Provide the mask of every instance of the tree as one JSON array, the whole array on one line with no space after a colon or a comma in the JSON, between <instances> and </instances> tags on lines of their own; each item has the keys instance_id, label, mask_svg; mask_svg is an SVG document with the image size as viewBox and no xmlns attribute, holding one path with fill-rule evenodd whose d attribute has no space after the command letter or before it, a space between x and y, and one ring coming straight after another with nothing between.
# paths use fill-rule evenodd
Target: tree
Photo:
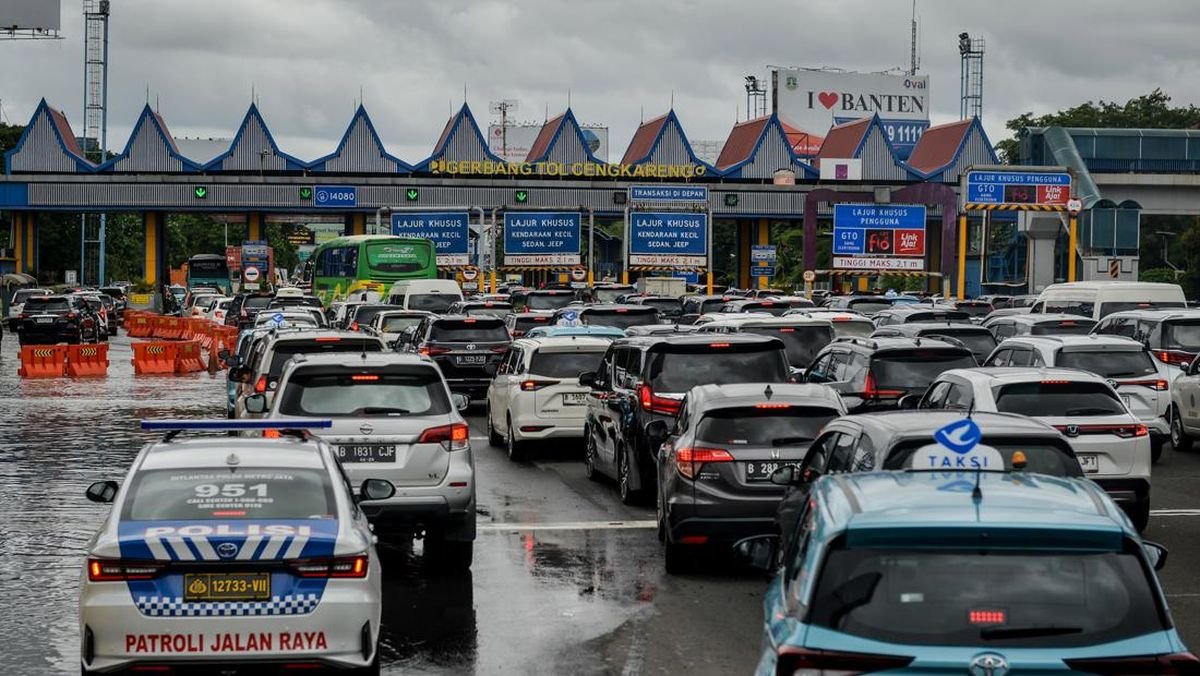
<instances>
[{"instance_id":1,"label":"tree","mask_svg":"<svg viewBox=\"0 0 1200 676\"><path fill-rule=\"evenodd\" d=\"M18 125L9 125L0 123L0 171L7 170L6 161L3 157L4 153L14 148L25 128L24 126Z\"/></svg>"},{"instance_id":2,"label":"tree","mask_svg":"<svg viewBox=\"0 0 1200 676\"><path fill-rule=\"evenodd\" d=\"M1148 94L1130 99L1123 104L1101 100L1097 102L1090 101L1062 111L1036 116L1030 111L1008 121L1005 126L1014 133L1014 137L996 143L996 149L1006 163L1015 164L1019 162L1019 142L1029 128L1053 126L1072 127L1182 129L1193 127L1200 124L1200 108L1193 105L1177 107L1170 106L1171 96L1157 88Z\"/></svg>"}]
</instances>

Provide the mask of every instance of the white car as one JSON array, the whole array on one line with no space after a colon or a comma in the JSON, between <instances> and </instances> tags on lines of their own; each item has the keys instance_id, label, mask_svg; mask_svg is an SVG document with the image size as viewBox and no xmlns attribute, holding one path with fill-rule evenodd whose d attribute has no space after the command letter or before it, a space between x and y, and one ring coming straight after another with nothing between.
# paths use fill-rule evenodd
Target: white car
<instances>
[{"instance_id":1,"label":"white car","mask_svg":"<svg viewBox=\"0 0 1200 676\"><path fill-rule=\"evenodd\" d=\"M218 297L210 306L204 315L207 320L216 324L220 325L224 324L228 308L232 301L231 297Z\"/></svg>"},{"instance_id":2,"label":"white car","mask_svg":"<svg viewBox=\"0 0 1200 676\"><path fill-rule=\"evenodd\" d=\"M89 544L81 582L79 614L81 672L90 675L134 668L170 672L174 666L200 667L210 674L250 662L333 667L340 673L378 674L382 571L369 525L328 444L316 438L177 438L191 430L264 429L276 423L215 421L159 421L142 427L168 431L163 441L147 444L138 454L123 483L99 480L86 490L90 501L113 504L109 515ZM389 482L370 478L354 489L369 498L388 497L395 491ZM288 421L300 429L328 426L328 420Z\"/></svg>"},{"instance_id":3,"label":"white car","mask_svg":"<svg viewBox=\"0 0 1200 676\"><path fill-rule=\"evenodd\" d=\"M579 384L578 377L583 372L596 371L611 341L605 338L582 336L524 338L514 341L499 364L487 392L487 425L489 441L496 446L505 446L510 459L519 459L527 441L549 439L583 439L587 402L591 389Z\"/></svg>"},{"instance_id":4,"label":"white car","mask_svg":"<svg viewBox=\"0 0 1200 676\"><path fill-rule=\"evenodd\" d=\"M52 291L48 289L36 288L25 288L16 290L10 300L8 321L10 330L16 331L16 323L20 316L23 310L25 302L28 298L35 296L47 296L52 295Z\"/></svg>"},{"instance_id":5,"label":"white car","mask_svg":"<svg viewBox=\"0 0 1200 676\"><path fill-rule=\"evenodd\" d=\"M1022 414L1040 420L1056 428L1067 437L1086 476L1100 485L1128 514L1139 531L1144 530L1149 520L1151 479L1151 443L1147 426L1134 415L1109 382L1095 374L1075 369L1002 367L990 368L951 369L943 373L932 383L917 407L923 409L951 409Z\"/></svg>"}]
</instances>

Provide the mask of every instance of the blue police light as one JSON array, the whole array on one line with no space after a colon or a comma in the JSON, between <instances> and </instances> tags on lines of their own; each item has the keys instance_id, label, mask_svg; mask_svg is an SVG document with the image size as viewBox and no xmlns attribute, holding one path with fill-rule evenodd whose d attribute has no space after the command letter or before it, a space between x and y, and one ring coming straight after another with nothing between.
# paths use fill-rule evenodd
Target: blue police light
<instances>
[{"instance_id":1,"label":"blue police light","mask_svg":"<svg viewBox=\"0 0 1200 676\"><path fill-rule=\"evenodd\" d=\"M326 429L332 427L332 420L326 419L266 419L244 420L199 420L168 419L164 420L141 420L140 425L141 429L151 431L217 431L295 429Z\"/></svg>"}]
</instances>

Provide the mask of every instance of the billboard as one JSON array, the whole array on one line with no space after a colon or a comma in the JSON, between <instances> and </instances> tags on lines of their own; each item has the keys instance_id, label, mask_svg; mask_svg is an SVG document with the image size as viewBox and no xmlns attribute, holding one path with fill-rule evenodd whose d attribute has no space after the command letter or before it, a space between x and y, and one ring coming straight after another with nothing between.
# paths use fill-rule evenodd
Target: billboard
<instances>
[{"instance_id":1,"label":"billboard","mask_svg":"<svg viewBox=\"0 0 1200 676\"><path fill-rule=\"evenodd\" d=\"M61 0L0 0L0 30L22 29L61 30Z\"/></svg>"},{"instance_id":2,"label":"billboard","mask_svg":"<svg viewBox=\"0 0 1200 676\"><path fill-rule=\"evenodd\" d=\"M900 270L919 271L924 269L926 209L923 205L867 204L834 204L833 267L854 270Z\"/></svg>"},{"instance_id":3,"label":"billboard","mask_svg":"<svg viewBox=\"0 0 1200 676\"><path fill-rule=\"evenodd\" d=\"M702 267L707 265L708 216L704 213L656 212L632 212L630 216L630 252L629 260L631 265L652 265L672 267Z\"/></svg>"},{"instance_id":4,"label":"billboard","mask_svg":"<svg viewBox=\"0 0 1200 676\"><path fill-rule=\"evenodd\" d=\"M582 218L579 212L505 212L504 217L504 265L509 266L544 266L578 265L581 261L580 255Z\"/></svg>"},{"instance_id":5,"label":"billboard","mask_svg":"<svg viewBox=\"0 0 1200 676\"><path fill-rule=\"evenodd\" d=\"M543 127L542 125L508 125L506 135L499 124L493 124L488 126L488 146L493 153L509 162L523 162L527 157L539 134ZM581 130L594 156L602 162L608 162L609 144L609 131L607 127L591 125L580 125Z\"/></svg>"},{"instance_id":6,"label":"billboard","mask_svg":"<svg viewBox=\"0 0 1200 676\"><path fill-rule=\"evenodd\" d=\"M785 121L811 133L824 135L832 126L878 114L885 133L901 159L907 159L913 147L929 125L930 105L928 75L915 76L804 69L779 69L772 72L772 98L774 111Z\"/></svg>"},{"instance_id":7,"label":"billboard","mask_svg":"<svg viewBox=\"0 0 1200 676\"><path fill-rule=\"evenodd\" d=\"M435 244L437 265L442 266L468 265L469 247L469 215L465 212L442 212L410 213L392 213L391 235L429 239Z\"/></svg>"}]
</instances>

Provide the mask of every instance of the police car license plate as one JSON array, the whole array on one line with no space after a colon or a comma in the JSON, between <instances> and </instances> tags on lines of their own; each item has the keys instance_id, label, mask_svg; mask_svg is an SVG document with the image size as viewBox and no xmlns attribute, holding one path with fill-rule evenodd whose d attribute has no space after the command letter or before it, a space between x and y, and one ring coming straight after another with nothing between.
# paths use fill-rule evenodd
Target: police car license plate
<instances>
[{"instance_id":1,"label":"police car license plate","mask_svg":"<svg viewBox=\"0 0 1200 676\"><path fill-rule=\"evenodd\" d=\"M455 358L456 364L461 366L470 365L481 365L485 364L487 359L486 355L467 355L463 356L459 356Z\"/></svg>"},{"instance_id":2,"label":"police car license plate","mask_svg":"<svg viewBox=\"0 0 1200 676\"><path fill-rule=\"evenodd\" d=\"M769 462L746 462L746 481L769 481L772 474L780 468L786 466L795 466L795 463L773 461Z\"/></svg>"},{"instance_id":3,"label":"police car license plate","mask_svg":"<svg viewBox=\"0 0 1200 676\"><path fill-rule=\"evenodd\" d=\"M1085 473L1096 473L1100 470L1098 456L1093 454L1078 454L1077 457L1079 464Z\"/></svg>"},{"instance_id":4,"label":"police car license plate","mask_svg":"<svg viewBox=\"0 0 1200 676\"><path fill-rule=\"evenodd\" d=\"M360 444L356 445L339 445L335 448L340 462L357 463L388 462L395 462L397 449L395 445L375 444Z\"/></svg>"},{"instance_id":5,"label":"police car license plate","mask_svg":"<svg viewBox=\"0 0 1200 676\"><path fill-rule=\"evenodd\" d=\"M564 393L563 398L564 404L569 405L581 405L585 404L585 399L586 395L583 393Z\"/></svg>"},{"instance_id":6,"label":"police car license plate","mask_svg":"<svg viewBox=\"0 0 1200 676\"><path fill-rule=\"evenodd\" d=\"M256 601L271 600L271 582L269 572L260 573L208 573L184 574L184 602L219 601Z\"/></svg>"}]
</instances>

